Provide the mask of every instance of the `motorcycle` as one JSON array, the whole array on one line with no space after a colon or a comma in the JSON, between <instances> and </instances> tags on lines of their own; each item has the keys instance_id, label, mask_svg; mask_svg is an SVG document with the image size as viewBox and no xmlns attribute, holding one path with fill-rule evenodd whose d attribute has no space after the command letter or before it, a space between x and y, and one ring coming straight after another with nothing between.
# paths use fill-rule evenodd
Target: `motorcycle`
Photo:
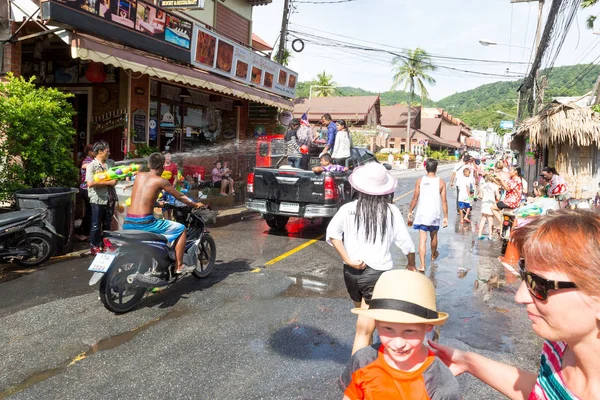
<instances>
[{"instance_id":1,"label":"motorcycle","mask_svg":"<svg viewBox=\"0 0 600 400\"><path fill-rule=\"evenodd\" d=\"M98 253L88 269L94 273L89 282L90 287L100 281L99 290L100 298L106 309L118 314L125 313L136 307L141 301L146 291L156 288L166 287L176 282L182 275L175 274L176 263L175 250L167 241L166 236L135 230L126 230L122 231L105 231L103 238L104 252ZM202 209L192 210L189 206L181 204L172 206L177 210L176 214L185 224L187 236L184 257L184 264L195 265L196 269L191 273L197 278L204 278L212 272L216 258L216 244L209 231L205 229L205 223L202 217Z\"/></svg>"},{"instance_id":2,"label":"motorcycle","mask_svg":"<svg viewBox=\"0 0 600 400\"><path fill-rule=\"evenodd\" d=\"M15 262L20 265L30 267L39 265L47 261L53 255L55 248L55 237L60 236L52 225L44 219L47 214L47 210L41 208L39 209L30 209L0 214L0 262Z\"/></svg>"}]
</instances>

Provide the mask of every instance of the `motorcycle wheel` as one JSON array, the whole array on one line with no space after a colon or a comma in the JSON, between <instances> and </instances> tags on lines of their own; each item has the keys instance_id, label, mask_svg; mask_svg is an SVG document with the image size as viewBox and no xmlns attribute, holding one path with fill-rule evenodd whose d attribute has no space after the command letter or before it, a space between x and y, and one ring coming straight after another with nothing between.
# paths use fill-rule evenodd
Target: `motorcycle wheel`
<instances>
[{"instance_id":1,"label":"motorcycle wheel","mask_svg":"<svg viewBox=\"0 0 600 400\"><path fill-rule=\"evenodd\" d=\"M35 254L32 258L20 260L15 260L16 263L22 266L37 266L47 261L52 256L54 249L53 239L51 236L38 232L26 233L16 244L17 247L30 247Z\"/></svg>"},{"instance_id":2,"label":"motorcycle wheel","mask_svg":"<svg viewBox=\"0 0 600 400\"><path fill-rule=\"evenodd\" d=\"M106 309L117 314L125 313L130 311L138 305L146 292L145 288L132 285L127 282L127 276L138 271L138 267L142 260L140 258L129 256L125 256L115 260L115 265L111 267L101 280L99 290L100 298Z\"/></svg>"},{"instance_id":3,"label":"motorcycle wheel","mask_svg":"<svg viewBox=\"0 0 600 400\"><path fill-rule=\"evenodd\" d=\"M203 278L209 275L213 270L216 259L216 245L214 239L209 235L205 234L202 239L199 245L199 252L198 259L196 263L196 268L193 272L193 275L197 278Z\"/></svg>"}]
</instances>

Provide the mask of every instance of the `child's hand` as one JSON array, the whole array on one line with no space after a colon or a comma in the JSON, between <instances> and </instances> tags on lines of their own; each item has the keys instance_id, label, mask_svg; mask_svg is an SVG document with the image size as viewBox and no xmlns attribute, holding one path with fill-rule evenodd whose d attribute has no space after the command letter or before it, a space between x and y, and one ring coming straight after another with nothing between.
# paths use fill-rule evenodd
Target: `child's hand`
<instances>
[{"instance_id":1,"label":"child's hand","mask_svg":"<svg viewBox=\"0 0 600 400\"><path fill-rule=\"evenodd\" d=\"M428 340L429 345L433 350L435 354L450 369L454 376L457 376L465 372L468 372L467 357L468 353L446 346L441 345L430 340Z\"/></svg>"},{"instance_id":2,"label":"child's hand","mask_svg":"<svg viewBox=\"0 0 600 400\"><path fill-rule=\"evenodd\" d=\"M444 218L442 223L442 227L445 228L448 226L448 218Z\"/></svg>"}]
</instances>

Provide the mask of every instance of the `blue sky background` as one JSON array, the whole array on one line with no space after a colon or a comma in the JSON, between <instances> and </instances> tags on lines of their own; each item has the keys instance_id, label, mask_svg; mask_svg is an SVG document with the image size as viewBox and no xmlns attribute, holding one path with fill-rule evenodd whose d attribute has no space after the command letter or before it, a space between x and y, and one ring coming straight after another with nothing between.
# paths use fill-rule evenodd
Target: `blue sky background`
<instances>
[{"instance_id":1,"label":"blue sky background","mask_svg":"<svg viewBox=\"0 0 600 400\"><path fill-rule=\"evenodd\" d=\"M484 47L478 43L480 39L530 48L534 46L538 2L513 4L506 0L357 0L348 3L332 4L297 4L297 11L292 15L290 28L336 39L349 41L364 40L363 45L380 47L384 45L411 49L420 47L433 54L470 58L529 62L530 51L519 47L499 46ZM391 55L377 54L370 55L352 54L347 49L333 49L306 43L303 53L294 53L289 66L299 73L301 81L312 79L324 70L333 75L335 82L343 86L352 86L374 91L387 91L392 86ZM578 12L578 23L574 21L555 66L592 62L600 53L600 37L584 27L588 15L600 13L600 6ZM441 69L433 73L437 83L429 89L431 99L437 100L454 93L471 89L483 84L501 80L495 77L475 76ZM255 7L253 17L253 31L272 45L277 40L280 30L284 0L274 0L271 5ZM443 64L451 67L503 75L508 67L513 74L526 72L526 64L486 64L461 61L444 61ZM547 0L544 15L548 12L551 3Z\"/></svg>"}]
</instances>

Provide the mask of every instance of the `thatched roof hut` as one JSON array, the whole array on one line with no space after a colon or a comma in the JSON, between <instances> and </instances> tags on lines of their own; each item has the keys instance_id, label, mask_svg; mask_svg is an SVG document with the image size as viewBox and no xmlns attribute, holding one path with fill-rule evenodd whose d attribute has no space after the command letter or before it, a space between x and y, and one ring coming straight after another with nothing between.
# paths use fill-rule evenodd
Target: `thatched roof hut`
<instances>
[{"instance_id":1,"label":"thatched roof hut","mask_svg":"<svg viewBox=\"0 0 600 400\"><path fill-rule=\"evenodd\" d=\"M537 115L524 121L518 129L517 135L529 136L530 142L536 146L548 146L562 144L578 146L590 146L595 145L600 148L600 114L595 112L590 107L581 107L573 103L565 104L554 102L549 104Z\"/></svg>"}]
</instances>

